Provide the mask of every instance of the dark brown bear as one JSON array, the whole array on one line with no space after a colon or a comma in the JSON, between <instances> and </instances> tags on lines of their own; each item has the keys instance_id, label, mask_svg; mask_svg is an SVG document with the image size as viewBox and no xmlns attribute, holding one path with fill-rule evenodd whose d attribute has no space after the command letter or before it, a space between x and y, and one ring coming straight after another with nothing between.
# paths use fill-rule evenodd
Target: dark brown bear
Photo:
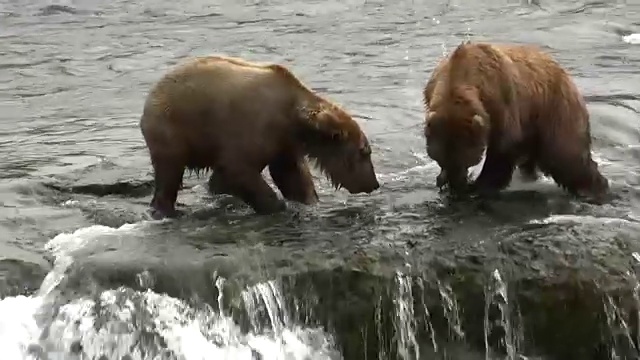
<instances>
[{"instance_id":1,"label":"dark brown bear","mask_svg":"<svg viewBox=\"0 0 640 360\"><path fill-rule=\"evenodd\" d=\"M213 170L209 183L211 191L236 196L251 206L257 214L271 213L285 209L285 204L263 178L261 172L267 166L275 184L286 199L306 204L315 204L318 198L305 157L312 158L336 188L343 187L352 193L369 193L380 187L371 160L371 149L367 138L358 125L343 109L318 95L308 88L283 66L275 64L257 64L234 58L218 56L192 58L171 70L153 86L146 100L140 123L141 130L149 151L155 175L155 190L151 205L155 218L176 216L175 204L185 168L196 171Z\"/></svg>"},{"instance_id":2,"label":"dark brown bear","mask_svg":"<svg viewBox=\"0 0 640 360\"><path fill-rule=\"evenodd\" d=\"M537 179L537 170L552 177L556 183L574 195L584 196L599 203L608 192L608 182L601 174L596 163L592 160L589 117L584 100L567 72L551 57L535 47L524 45L499 45L466 42L458 46L449 57L441 61L434 70L424 89L424 100L427 112L424 131L428 155L440 165L441 172L437 180L437 186L448 184L453 193L474 190L483 193L500 191L509 185L516 166L529 179ZM467 169L479 163L486 148L486 159L478 178L468 188Z\"/></svg>"}]
</instances>

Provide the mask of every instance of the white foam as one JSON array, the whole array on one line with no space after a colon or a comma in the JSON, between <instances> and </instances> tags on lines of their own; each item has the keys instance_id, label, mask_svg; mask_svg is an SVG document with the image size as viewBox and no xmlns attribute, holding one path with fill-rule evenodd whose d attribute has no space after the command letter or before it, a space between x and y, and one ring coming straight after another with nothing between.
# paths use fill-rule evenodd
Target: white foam
<instances>
[{"instance_id":1,"label":"white foam","mask_svg":"<svg viewBox=\"0 0 640 360\"><path fill-rule=\"evenodd\" d=\"M32 296L26 296L8 297L0 300L0 348L5 355L2 359L13 360L21 360L26 358L28 346L36 340L41 332L34 318L40 309L46 303L45 299L62 280L67 269L72 263L72 253L94 240L100 235L120 231L128 231L135 228L136 224L127 224L117 229L97 225L80 229L72 233L62 233L53 238L45 245L45 249L51 252L55 259L53 268L46 276L39 290Z\"/></svg>"},{"instance_id":2,"label":"white foam","mask_svg":"<svg viewBox=\"0 0 640 360\"><path fill-rule=\"evenodd\" d=\"M96 225L79 229L72 233L63 233L59 234L52 239L45 245L45 249L49 251L55 258L53 270L47 274L37 294L39 296L45 296L51 292L61 281L67 268L70 266L73 260L72 256L74 252L95 241L99 238L106 235L112 235L120 233L128 233L145 223L138 223L136 224L125 224L118 228L113 228L100 225Z\"/></svg>"},{"instance_id":3,"label":"white foam","mask_svg":"<svg viewBox=\"0 0 640 360\"><path fill-rule=\"evenodd\" d=\"M482 157L479 163L469 168L469 172L471 181L474 181L479 176L482 169L486 160L487 149L485 148L483 151Z\"/></svg>"},{"instance_id":4,"label":"white foam","mask_svg":"<svg viewBox=\"0 0 640 360\"><path fill-rule=\"evenodd\" d=\"M146 360L154 357L147 349L142 350L139 335L142 326L155 334L157 341L162 340L168 350L183 360L255 359L254 353L259 353L264 360L327 360L341 358L333 349L330 335L319 329L306 328L291 323L283 307L269 313L279 315L280 319L271 318L271 322L279 325L264 333L251 332L245 335L232 318L215 312L208 308L195 310L180 300L149 291L141 293L128 289L115 289L104 291L97 300L85 298L76 299L60 307L49 328L49 335L45 340L39 341L42 330L37 323L35 317L50 304L53 291L60 283L79 250L106 237L109 241L126 236L143 228L144 222L113 228L102 226L93 226L80 229L72 233L59 234L44 246L55 258L53 269L46 277L36 295L11 297L0 300L0 348L2 352L1 360L20 360L31 359L28 348L33 344L39 344L51 360L69 358L69 350L75 342L82 346L85 357L94 359L104 354L109 359L120 359L127 354L134 360ZM265 306L282 303L282 296L271 281L267 285L273 292L263 296L278 297L273 299L263 299ZM259 292L265 284L259 284L244 292ZM159 343L150 345L160 352L165 347ZM97 307L101 309L99 316L95 313Z\"/></svg>"},{"instance_id":5,"label":"white foam","mask_svg":"<svg viewBox=\"0 0 640 360\"><path fill-rule=\"evenodd\" d=\"M528 221L531 224L553 224L551 223L560 224L587 224L585 223L594 224L638 224L631 221L623 219L617 218L603 217L599 217L583 215L576 215L564 214L562 215L552 215L546 218L542 219L536 219Z\"/></svg>"},{"instance_id":6,"label":"white foam","mask_svg":"<svg viewBox=\"0 0 640 360\"><path fill-rule=\"evenodd\" d=\"M380 179L385 180L393 181L406 180L412 178L411 173L423 173L429 170L439 171L440 169L437 163L428 157L427 153L421 152L413 152L410 154L422 163L422 164L414 166L398 172L378 175ZM475 180L479 175L483 167L486 160L486 148L483 152L481 160L478 164L469 168L469 172L472 180Z\"/></svg>"},{"instance_id":7,"label":"white foam","mask_svg":"<svg viewBox=\"0 0 640 360\"><path fill-rule=\"evenodd\" d=\"M332 359L330 342L324 342L318 346L308 345L304 340L315 333L323 336L321 329L304 329L296 326L285 329L279 333L255 334L243 334L231 318L209 310L194 310L180 300L148 291L135 298L138 305L144 305L138 317L152 319L150 324L142 324L164 340L167 349L185 360L216 360L221 359L254 360L253 353L258 353L266 360L325 360ZM95 313L96 303L88 299L77 300L60 308L59 314L50 328L50 339L56 339L46 345L54 353L62 353L76 341L80 343L86 356L90 358L97 358L102 355L107 355L111 359L120 359L127 354L135 360L150 359L152 357L144 357L137 347L137 330L132 323L136 307L129 299L123 304L115 300L128 293L123 289L105 291L100 297L99 303L101 310L101 324L96 331L97 318ZM155 344L159 350L163 348L159 342ZM130 353L131 348L137 349Z\"/></svg>"},{"instance_id":8,"label":"white foam","mask_svg":"<svg viewBox=\"0 0 640 360\"><path fill-rule=\"evenodd\" d=\"M636 33L624 36L623 37L623 41L630 44L640 44L640 33Z\"/></svg>"},{"instance_id":9,"label":"white foam","mask_svg":"<svg viewBox=\"0 0 640 360\"><path fill-rule=\"evenodd\" d=\"M20 360L24 359L28 346L39 333L38 327L33 316L41 305L43 301L38 297L34 297L18 296L16 297L8 297L0 300L0 349L2 349L2 358L9 360Z\"/></svg>"},{"instance_id":10,"label":"white foam","mask_svg":"<svg viewBox=\"0 0 640 360\"><path fill-rule=\"evenodd\" d=\"M431 169L435 170L436 172L439 168L436 162L431 160L425 152L416 152L412 151L411 155L418 160L421 164L411 167L401 171L378 175L379 180L383 182L388 181L402 181L407 180L413 178L412 173L417 173L422 174Z\"/></svg>"}]
</instances>

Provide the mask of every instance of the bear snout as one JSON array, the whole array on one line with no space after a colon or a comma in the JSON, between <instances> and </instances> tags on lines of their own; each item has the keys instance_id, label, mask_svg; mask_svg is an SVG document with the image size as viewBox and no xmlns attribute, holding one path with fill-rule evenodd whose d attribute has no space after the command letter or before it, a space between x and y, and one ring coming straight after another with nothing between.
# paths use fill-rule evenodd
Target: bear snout
<instances>
[{"instance_id":1,"label":"bear snout","mask_svg":"<svg viewBox=\"0 0 640 360\"><path fill-rule=\"evenodd\" d=\"M437 175L436 180L436 185L438 188L442 188L443 187L447 184L448 180L447 178L446 171L445 170L441 170L441 172Z\"/></svg>"},{"instance_id":2,"label":"bear snout","mask_svg":"<svg viewBox=\"0 0 640 360\"><path fill-rule=\"evenodd\" d=\"M369 194L380 188L380 185L377 179L378 178L375 178L371 185L368 189L368 192L367 190L363 191L368 194Z\"/></svg>"},{"instance_id":3,"label":"bear snout","mask_svg":"<svg viewBox=\"0 0 640 360\"><path fill-rule=\"evenodd\" d=\"M352 178L352 184L348 184L351 186L344 186L348 191L353 194L364 193L369 194L380 188L380 185L375 174L366 177L366 179L363 177L356 177Z\"/></svg>"}]
</instances>

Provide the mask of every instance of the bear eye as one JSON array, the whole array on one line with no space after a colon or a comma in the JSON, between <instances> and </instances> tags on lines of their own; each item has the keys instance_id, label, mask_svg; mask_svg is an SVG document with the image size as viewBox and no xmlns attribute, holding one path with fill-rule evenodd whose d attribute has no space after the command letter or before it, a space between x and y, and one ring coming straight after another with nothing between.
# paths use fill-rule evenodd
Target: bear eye
<instances>
[{"instance_id":1,"label":"bear eye","mask_svg":"<svg viewBox=\"0 0 640 360\"><path fill-rule=\"evenodd\" d=\"M429 137L431 134L431 130L432 126L430 122L428 122L425 124L424 133L426 137Z\"/></svg>"},{"instance_id":2,"label":"bear eye","mask_svg":"<svg viewBox=\"0 0 640 360\"><path fill-rule=\"evenodd\" d=\"M360 152L361 156L366 157L370 155L371 153L371 149L369 145L367 144L365 144L360 150Z\"/></svg>"},{"instance_id":3,"label":"bear eye","mask_svg":"<svg viewBox=\"0 0 640 360\"><path fill-rule=\"evenodd\" d=\"M358 148L358 151L362 157L366 157L370 155L371 155L371 148L367 142L364 142L366 143L360 145L360 148Z\"/></svg>"},{"instance_id":4,"label":"bear eye","mask_svg":"<svg viewBox=\"0 0 640 360\"><path fill-rule=\"evenodd\" d=\"M441 150L442 146L440 142L434 141L431 141L427 142L427 151L430 157L436 159L441 157Z\"/></svg>"}]
</instances>

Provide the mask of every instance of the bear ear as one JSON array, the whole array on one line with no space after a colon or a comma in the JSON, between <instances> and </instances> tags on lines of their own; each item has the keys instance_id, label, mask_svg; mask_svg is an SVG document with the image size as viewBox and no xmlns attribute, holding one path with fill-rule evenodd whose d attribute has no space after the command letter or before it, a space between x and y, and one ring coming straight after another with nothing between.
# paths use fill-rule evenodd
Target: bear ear
<instances>
[{"instance_id":1,"label":"bear ear","mask_svg":"<svg viewBox=\"0 0 640 360\"><path fill-rule=\"evenodd\" d=\"M475 124L479 125L479 126L484 128L488 127L489 124L486 118L480 115L477 114L473 116L472 121Z\"/></svg>"},{"instance_id":2,"label":"bear ear","mask_svg":"<svg viewBox=\"0 0 640 360\"><path fill-rule=\"evenodd\" d=\"M433 111L429 111L425 117L424 131L424 135L428 138L431 134L432 119L434 118L435 114L435 112Z\"/></svg>"},{"instance_id":3,"label":"bear ear","mask_svg":"<svg viewBox=\"0 0 640 360\"><path fill-rule=\"evenodd\" d=\"M434 120L436 115L436 112L434 111L429 111L426 116L425 119L425 125L426 127L430 127Z\"/></svg>"}]
</instances>

